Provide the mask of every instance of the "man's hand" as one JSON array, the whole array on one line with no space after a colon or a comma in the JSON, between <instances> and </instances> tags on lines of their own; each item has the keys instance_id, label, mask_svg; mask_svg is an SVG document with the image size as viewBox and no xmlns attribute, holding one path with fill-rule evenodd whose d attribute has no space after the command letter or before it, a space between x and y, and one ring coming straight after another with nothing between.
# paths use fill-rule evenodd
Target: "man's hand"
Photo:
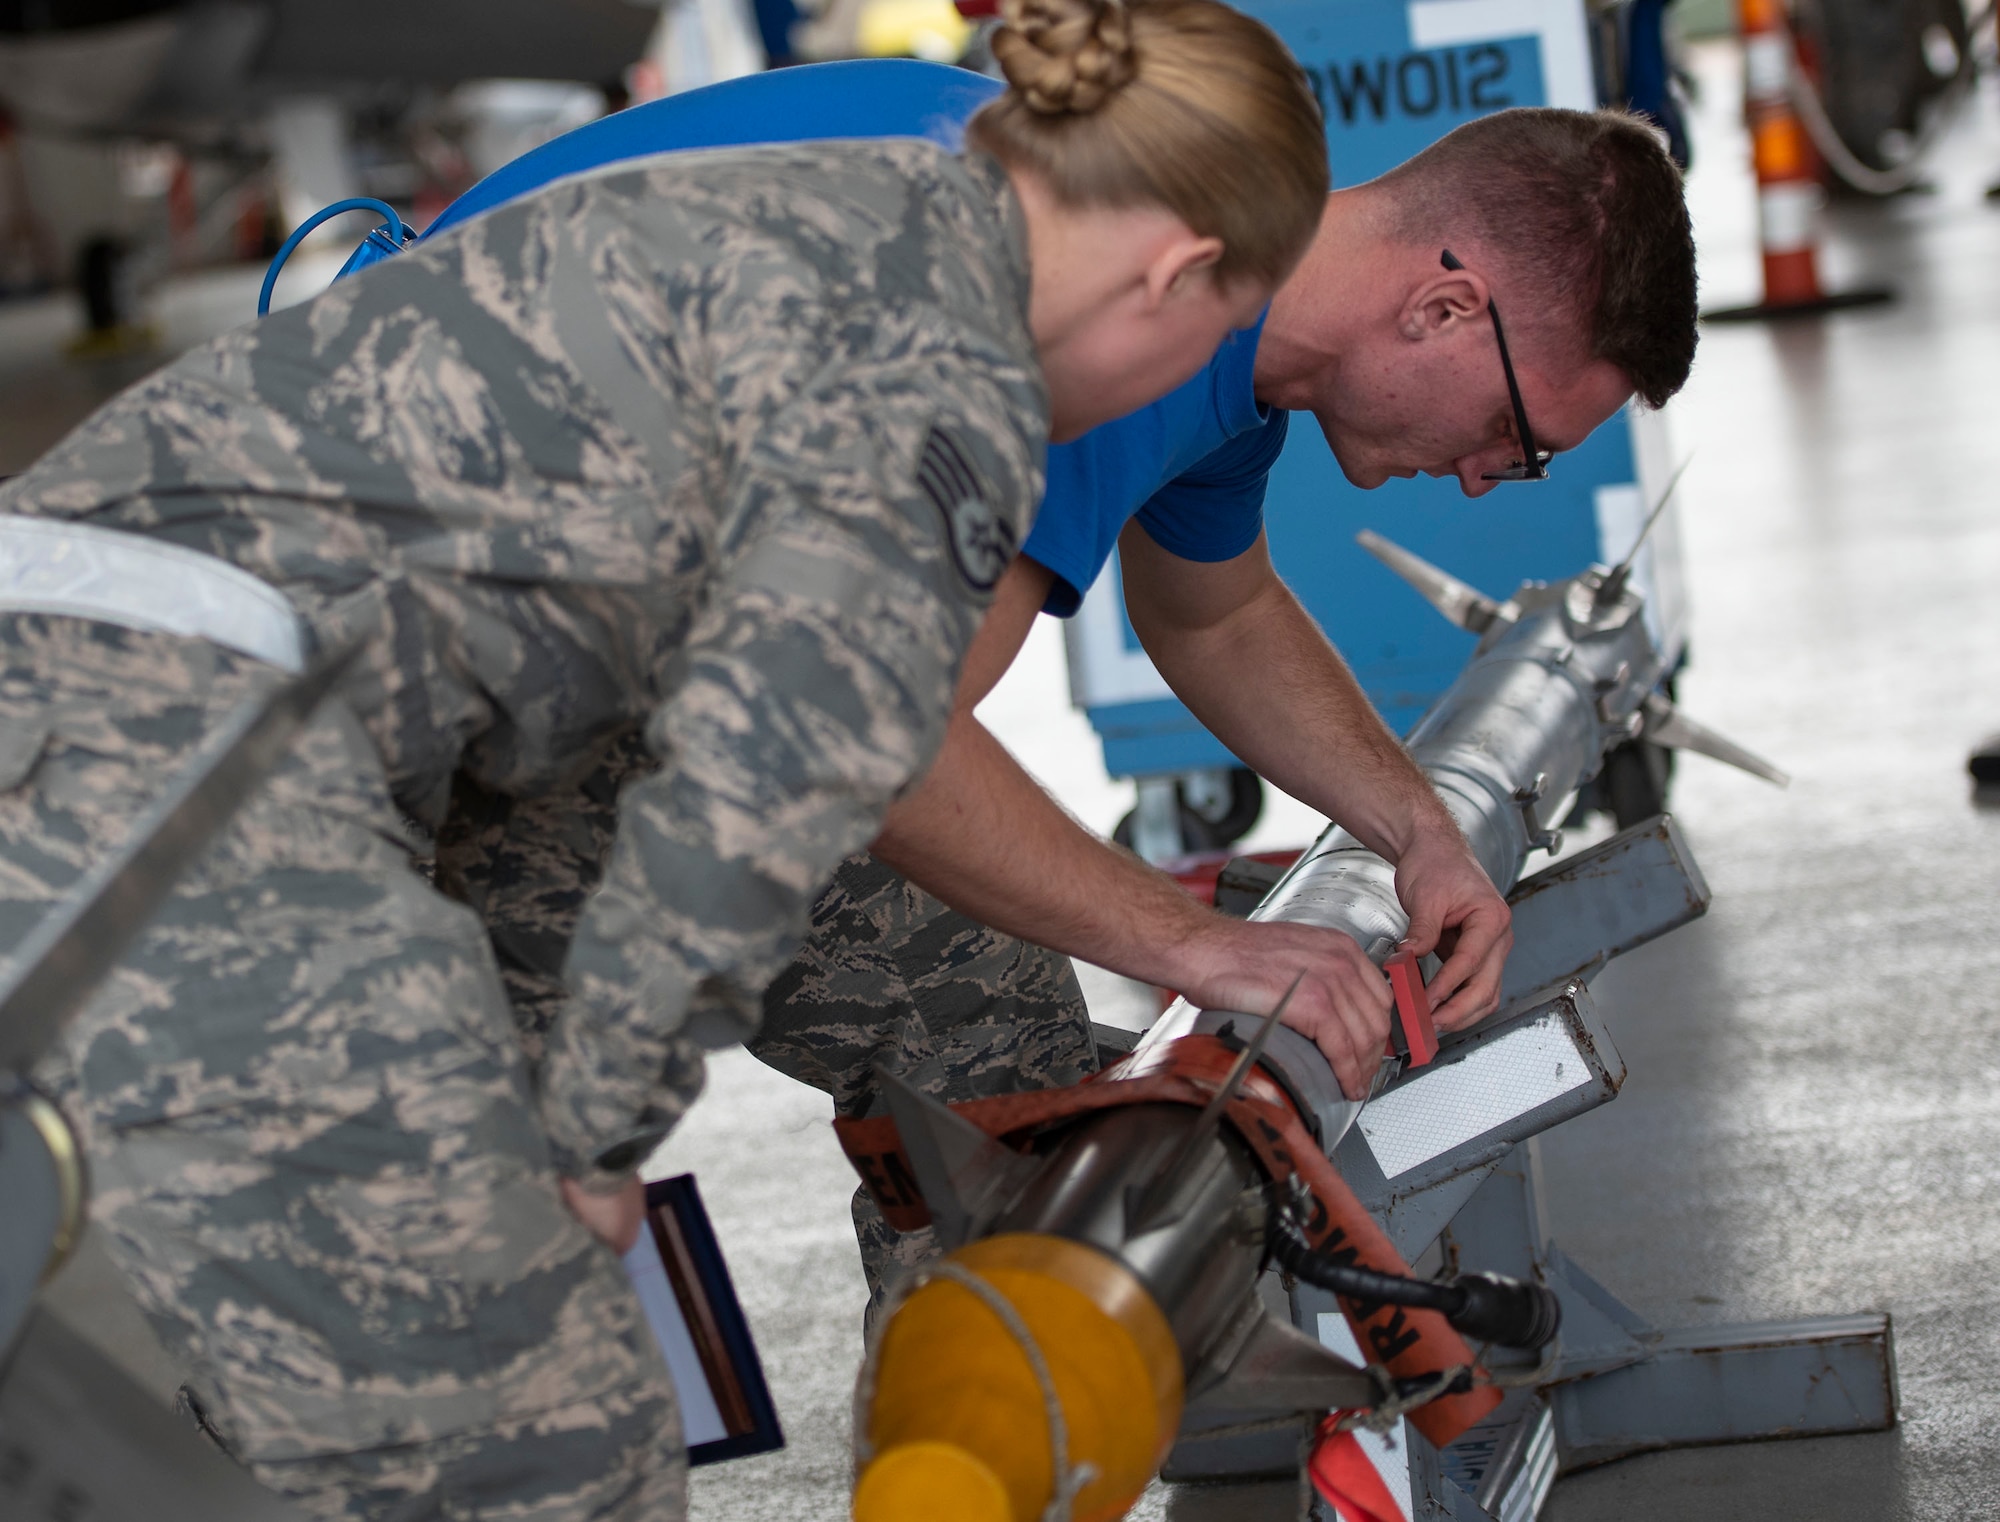
<instances>
[{"instance_id":1,"label":"man's hand","mask_svg":"<svg viewBox=\"0 0 2000 1522\"><path fill-rule=\"evenodd\" d=\"M1268 781L1344 826L1363 845L1398 863L1396 891L1411 920L1408 944L1422 955L1441 948L1448 960L1431 986L1441 1029L1460 1029L1497 1008L1502 963L1511 942L1508 910L1473 858L1428 781L1377 715L1347 667L1272 568L1264 539L1232 561L1209 564L1183 560L1155 543L1136 521L1121 534L1119 546L1127 609L1133 629L1174 692L1233 753Z\"/></svg>"},{"instance_id":2,"label":"man's hand","mask_svg":"<svg viewBox=\"0 0 2000 1522\"><path fill-rule=\"evenodd\" d=\"M1296 976L1306 974L1282 1016L1282 1023L1312 1039L1325 1056L1349 1099L1365 1098L1386 1047L1393 997L1389 982L1348 935L1331 929L1280 922L1244 922L1217 915L1185 947L1191 974L1177 980L1179 991L1200 1007L1264 1016L1278 1003Z\"/></svg>"},{"instance_id":3,"label":"man's hand","mask_svg":"<svg viewBox=\"0 0 2000 1522\"><path fill-rule=\"evenodd\" d=\"M1441 1031L1457 1031L1473 1024L1498 1008L1505 960L1513 942L1510 911L1454 827L1429 830L1397 861L1395 886L1411 922L1404 945L1421 956L1437 950L1446 960L1429 985L1434 1022Z\"/></svg>"},{"instance_id":4,"label":"man's hand","mask_svg":"<svg viewBox=\"0 0 2000 1522\"><path fill-rule=\"evenodd\" d=\"M643 1183L635 1176L619 1190L609 1194L592 1193L566 1177L560 1181L562 1199L571 1214L594 1236L622 1257L636 1244L643 1223L645 1206Z\"/></svg>"}]
</instances>

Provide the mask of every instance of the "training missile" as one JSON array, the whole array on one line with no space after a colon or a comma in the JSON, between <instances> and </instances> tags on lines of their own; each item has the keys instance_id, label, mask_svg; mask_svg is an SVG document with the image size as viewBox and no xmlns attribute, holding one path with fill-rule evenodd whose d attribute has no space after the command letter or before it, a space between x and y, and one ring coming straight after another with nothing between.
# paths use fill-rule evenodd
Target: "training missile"
<instances>
[{"instance_id":1,"label":"training missile","mask_svg":"<svg viewBox=\"0 0 2000 1522\"><path fill-rule=\"evenodd\" d=\"M887 1116L835 1123L847 1152L893 1226L933 1225L946 1256L894 1287L873 1334L856 1397L856 1522L908 1522L945 1515L986 1522L1122 1517L1155 1472L1191 1410L1295 1424L1336 1410L1409 1421L1442 1446L1499 1403L1465 1340L1534 1349L1556 1335L1557 1305L1546 1289L1470 1272L1448 1282L1416 1281L1328 1161L1359 1112L1314 1044L1279 1022L1281 1011L1205 1010L1177 1000L1128 1057L1074 1088L944 1106L886 1074ZM1664 673L1626 563L1493 598L1377 536L1362 543L1480 642L1462 673L1405 741L1497 888L1511 890L1533 853L1558 849L1557 820L1613 747L1642 736L1696 750L1780 782L1778 769L1680 715L1658 691ZM1382 965L1408 930L1389 863L1334 826L1306 852L1250 916L1342 930ZM1257 1285L1269 1266L1337 1293L1369 1367L1350 1364L1265 1309ZM1386 1053L1376 1088L1410 1059Z\"/></svg>"}]
</instances>

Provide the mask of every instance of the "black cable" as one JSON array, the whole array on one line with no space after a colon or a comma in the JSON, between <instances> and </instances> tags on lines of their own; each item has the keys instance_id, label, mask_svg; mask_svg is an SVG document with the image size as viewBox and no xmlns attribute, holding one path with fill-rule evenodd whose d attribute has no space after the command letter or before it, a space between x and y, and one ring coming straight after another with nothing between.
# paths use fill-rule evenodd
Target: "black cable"
<instances>
[{"instance_id":1,"label":"black cable","mask_svg":"<svg viewBox=\"0 0 2000 1522\"><path fill-rule=\"evenodd\" d=\"M1334 1262L1320 1255L1287 1211L1273 1210L1270 1221L1271 1256L1283 1269L1308 1283L1357 1300L1432 1309L1449 1315L1462 1307L1463 1299L1449 1285L1399 1276Z\"/></svg>"},{"instance_id":2,"label":"black cable","mask_svg":"<svg viewBox=\"0 0 2000 1522\"><path fill-rule=\"evenodd\" d=\"M1560 1302L1543 1286L1486 1273L1462 1275L1452 1281L1429 1281L1388 1274L1330 1260L1315 1249L1289 1211L1279 1205L1269 1212L1268 1242L1272 1260L1298 1279L1356 1301L1429 1309L1442 1313L1455 1329L1474 1340L1528 1350L1540 1349L1555 1338L1560 1326Z\"/></svg>"}]
</instances>

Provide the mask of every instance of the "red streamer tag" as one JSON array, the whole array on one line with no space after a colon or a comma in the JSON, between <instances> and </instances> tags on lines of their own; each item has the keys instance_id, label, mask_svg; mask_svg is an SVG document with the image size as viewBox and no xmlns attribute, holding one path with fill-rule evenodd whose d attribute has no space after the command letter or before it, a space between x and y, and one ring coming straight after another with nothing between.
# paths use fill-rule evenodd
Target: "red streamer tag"
<instances>
[{"instance_id":1,"label":"red streamer tag","mask_svg":"<svg viewBox=\"0 0 2000 1522\"><path fill-rule=\"evenodd\" d=\"M1416 956L1408 950L1402 950L1390 957L1383 965L1392 987L1397 1015L1408 1052L1408 1067L1426 1066L1437 1053L1438 1043L1428 997Z\"/></svg>"},{"instance_id":2,"label":"red streamer tag","mask_svg":"<svg viewBox=\"0 0 2000 1522\"><path fill-rule=\"evenodd\" d=\"M1380 1474L1352 1432L1333 1432L1329 1417L1309 1461L1308 1472L1317 1493L1335 1508L1343 1522L1409 1522L1386 1486Z\"/></svg>"}]
</instances>

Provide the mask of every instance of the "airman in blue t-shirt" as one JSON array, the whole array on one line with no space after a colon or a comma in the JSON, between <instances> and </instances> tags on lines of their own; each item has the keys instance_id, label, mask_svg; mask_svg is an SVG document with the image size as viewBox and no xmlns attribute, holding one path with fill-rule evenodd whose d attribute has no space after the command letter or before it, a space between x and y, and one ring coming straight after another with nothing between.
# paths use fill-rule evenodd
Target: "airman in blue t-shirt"
<instances>
[{"instance_id":1,"label":"airman in blue t-shirt","mask_svg":"<svg viewBox=\"0 0 2000 1522\"><path fill-rule=\"evenodd\" d=\"M1312 414L1349 481L1364 489L1412 475L1455 476L1473 498L1502 480L1540 480L1552 455L1574 447L1636 394L1657 407L1685 382L1695 344L1693 247L1678 172L1651 131L1627 116L1531 109L1476 120L1379 180L1331 194L1315 243L1256 324L1231 336L1205 371L1159 402L1052 450L1045 504L968 657L952 728L932 772L892 810L870 857L851 859L817 908L809 944L767 997L759 1055L831 1093L845 1114L875 1106L874 1065L884 1059L947 1100L1071 1080L1096 1066L1070 954L1219 1008L1269 1009L1304 967L1286 1019L1320 1044L1351 1095L1363 1092L1388 1032L1389 990L1357 945L1334 930L1227 919L1194 902L1167 877L1079 828L981 726L972 711L1015 656L1038 610L1068 616L1117 548L1130 622L1158 670L1186 706L1245 763L1394 862L1413 949L1446 955L1432 988L1441 1028L1460 1029L1495 1009L1511 935L1507 910L1425 780L1368 703L1340 657L1274 572L1261 525L1265 481L1294 411ZM998 86L966 72L911 62L818 65L739 80L621 113L552 142L476 186L438 221L447 227L551 180L649 154L772 139L951 134ZM862 1222L868 1268L922 1250Z\"/></svg>"}]
</instances>

